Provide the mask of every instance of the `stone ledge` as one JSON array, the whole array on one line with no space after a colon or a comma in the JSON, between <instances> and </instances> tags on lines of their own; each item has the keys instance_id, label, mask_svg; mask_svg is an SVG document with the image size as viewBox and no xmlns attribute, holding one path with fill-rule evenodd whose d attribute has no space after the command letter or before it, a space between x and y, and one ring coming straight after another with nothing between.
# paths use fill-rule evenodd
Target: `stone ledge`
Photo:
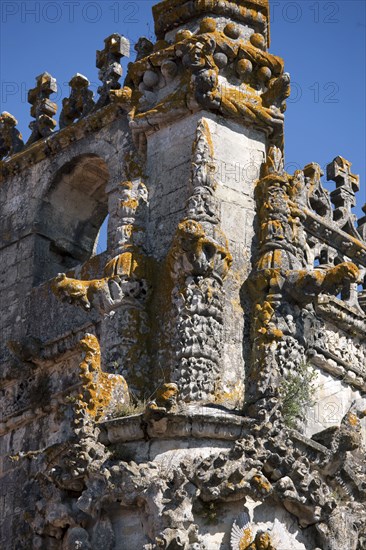
<instances>
[{"instance_id":1,"label":"stone ledge","mask_svg":"<svg viewBox=\"0 0 366 550\"><path fill-rule=\"evenodd\" d=\"M249 418L214 408L202 407L199 413L199 407L188 407L187 410L176 413L157 413L147 416L143 414L109 420L101 424L103 433L102 437L104 441L112 444L117 443L150 439L192 438L197 439L213 439L234 441L243 437L247 434L249 427L253 421Z\"/></svg>"},{"instance_id":2,"label":"stone ledge","mask_svg":"<svg viewBox=\"0 0 366 550\"><path fill-rule=\"evenodd\" d=\"M324 295L320 295L316 305L316 312L322 317L337 325L346 332L352 335L355 335L363 337L366 332L366 317L365 313L341 300L337 299L336 297Z\"/></svg>"}]
</instances>

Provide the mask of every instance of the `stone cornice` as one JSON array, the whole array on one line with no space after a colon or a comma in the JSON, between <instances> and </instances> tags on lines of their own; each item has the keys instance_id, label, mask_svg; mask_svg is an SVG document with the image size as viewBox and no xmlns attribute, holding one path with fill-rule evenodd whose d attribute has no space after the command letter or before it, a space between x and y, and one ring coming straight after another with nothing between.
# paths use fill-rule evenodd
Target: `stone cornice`
<instances>
[{"instance_id":1,"label":"stone cornice","mask_svg":"<svg viewBox=\"0 0 366 550\"><path fill-rule=\"evenodd\" d=\"M174 28L187 22L192 19L211 14L215 15L224 16L242 23L259 27L266 36L268 47L270 42L270 37L269 4L268 0L222 0L219 2L216 0L166 0L154 6L153 11L155 26L155 31L158 39L164 39L165 33Z\"/></svg>"},{"instance_id":2,"label":"stone cornice","mask_svg":"<svg viewBox=\"0 0 366 550\"><path fill-rule=\"evenodd\" d=\"M78 141L108 125L118 118L124 110L120 105L113 103L101 109L100 109L75 123L60 130L52 134L48 138L41 139L5 160L0 162L0 183L8 177L19 173L30 166L38 163L46 158L57 154L68 147L72 142Z\"/></svg>"},{"instance_id":3,"label":"stone cornice","mask_svg":"<svg viewBox=\"0 0 366 550\"><path fill-rule=\"evenodd\" d=\"M147 418L142 414L107 421L103 423L104 438L110 443L133 441L158 438L168 439L177 438L212 439L234 441L243 437L248 431L251 419L216 408L203 407L195 406L192 410L185 410L178 414L172 413L159 414Z\"/></svg>"}]
</instances>

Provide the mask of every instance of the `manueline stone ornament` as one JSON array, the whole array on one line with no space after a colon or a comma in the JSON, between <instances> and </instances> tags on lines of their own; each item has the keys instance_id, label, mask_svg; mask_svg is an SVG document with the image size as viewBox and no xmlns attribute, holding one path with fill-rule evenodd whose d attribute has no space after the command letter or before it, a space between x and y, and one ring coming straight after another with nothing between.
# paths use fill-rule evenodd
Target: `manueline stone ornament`
<instances>
[{"instance_id":1,"label":"manueline stone ornament","mask_svg":"<svg viewBox=\"0 0 366 550\"><path fill-rule=\"evenodd\" d=\"M143 37L135 43L136 58L129 63L123 84L121 58L130 55L129 40L114 32L97 55L100 85L94 98L87 77L77 72L70 80L70 95L63 99L58 130L55 118L58 106L49 98L58 88L49 72L39 75L28 99L32 107L31 136L25 145L12 114L0 114L0 167L1 365L0 546L7 549L64 550L364 550L366 546L366 338L366 215L357 220L353 212L360 183L350 161L337 154L325 169L330 191L324 187L321 165L312 161L291 175L284 167L284 119L291 81L282 59L270 53L269 0L164 0L153 7L156 41ZM98 232L106 219L107 249L98 254Z\"/></svg>"}]
</instances>

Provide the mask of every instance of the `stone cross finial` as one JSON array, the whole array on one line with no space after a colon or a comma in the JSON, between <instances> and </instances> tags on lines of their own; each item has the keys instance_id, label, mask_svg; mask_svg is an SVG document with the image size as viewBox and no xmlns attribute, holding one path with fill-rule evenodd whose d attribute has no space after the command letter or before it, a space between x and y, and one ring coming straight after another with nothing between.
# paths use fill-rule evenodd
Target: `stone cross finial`
<instances>
[{"instance_id":1,"label":"stone cross finial","mask_svg":"<svg viewBox=\"0 0 366 550\"><path fill-rule=\"evenodd\" d=\"M68 126L78 119L86 116L91 111L94 106L93 91L89 89L90 82L83 74L76 73L71 79L69 83L71 90L69 98L64 98L62 102L63 106L60 116L59 125L61 129Z\"/></svg>"},{"instance_id":2,"label":"stone cross finial","mask_svg":"<svg viewBox=\"0 0 366 550\"><path fill-rule=\"evenodd\" d=\"M359 176L351 173L351 169L352 163L351 163L342 157L338 155L332 162L327 165L327 181L332 180L336 182L338 188L342 186L351 192L356 193L359 189Z\"/></svg>"},{"instance_id":3,"label":"stone cross finial","mask_svg":"<svg viewBox=\"0 0 366 550\"><path fill-rule=\"evenodd\" d=\"M0 160L15 153L21 150L24 145L20 132L16 129L17 121L14 116L7 112L3 112L0 116Z\"/></svg>"},{"instance_id":4,"label":"stone cross finial","mask_svg":"<svg viewBox=\"0 0 366 550\"><path fill-rule=\"evenodd\" d=\"M99 70L98 78L102 81L102 85L97 89L100 96L96 106L98 108L102 107L110 103L110 99L109 94L111 90L117 90L121 88L119 80L122 75L122 68L120 63L120 59L125 56L128 57L130 52L130 44L128 39L116 33L115 33L104 39L105 45L104 49L96 52L96 65Z\"/></svg>"},{"instance_id":5,"label":"stone cross finial","mask_svg":"<svg viewBox=\"0 0 366 550\"><path fill-rule=\"evenodd\" d=\"M355 216L350 212L356 203L355 198L355 194L359 189L359 176L351 173L351 163L338 155L331 163L327 165L327 181L332 180L336 182L336 189L330 193L332 202L335 207L333 218L339 227L349 233L355 235L356 231L354 227Z\"/></svg>"},{"instance_id":6,"label":"stone cross finial","mask_svg":"<svg viewBox=\"0 0 366 550\"><path fill-rule=\"evenodd\" d=\"M57 106L54 102L50 101L49 96L53 93L57 92L57 88L56 79L52 77L49 73L45 72L36 77L36 87L28 91L28 101L31 105L31 116L36 119L28 125L32 132L27 144L31 144L38 140L48 136L52 133L57 123L53 118L57 111Z\"/></svg>"}]
</instances>

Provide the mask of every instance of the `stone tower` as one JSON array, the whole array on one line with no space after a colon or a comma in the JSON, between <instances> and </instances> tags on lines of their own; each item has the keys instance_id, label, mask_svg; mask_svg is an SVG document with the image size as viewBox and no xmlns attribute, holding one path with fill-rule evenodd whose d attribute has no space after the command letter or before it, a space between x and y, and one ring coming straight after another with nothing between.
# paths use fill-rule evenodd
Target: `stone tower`
<instances>
[{"instance_id":1,"label":"stone tower","mask_svg":"<svg viewBox=\"0 0 366 550\"><path fill-rule=\"evenodd\" d=\"M56 80L47 72L39 76L27 99L31 105L31 136L25 144L12 114L0 115L1 273L1 548L48 550L150 550L162 548L173 550L361 550L366 548L366 464L365 460L366 322L366 216L356 223L352 210L359 181L348 161L338 155L327 169L327 179L336 182L330 194L323 186L321 166L313 162L292 174L285 173L283 159L285 102L290 92L290 80L281 59L269 53L269 0L166 0L153 7L157 43L141 38L122 86L121 57L131 55L128 39L113 33L95 57L101 83L95 99L86 77L78 73L70 79L70 97L63 99L58 131L54 117L58 107L50 98L57 89ZM108 214L108 250L95 255L98 232Z\"/></svg>"}]
</instances>

